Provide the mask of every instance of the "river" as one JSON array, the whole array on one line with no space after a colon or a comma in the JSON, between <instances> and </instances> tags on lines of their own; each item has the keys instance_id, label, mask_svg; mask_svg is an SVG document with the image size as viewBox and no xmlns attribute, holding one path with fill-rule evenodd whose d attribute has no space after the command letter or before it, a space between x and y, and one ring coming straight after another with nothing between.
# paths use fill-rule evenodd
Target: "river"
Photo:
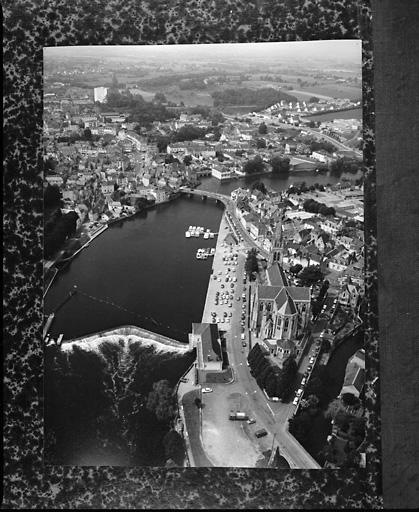
<instances>
[{"instance_id":1,"label":"river","mask_svg":"<svg viewBox=\"0 0 419 512\"><path fill-rule=\"evenodd\" d=\"M345 179L355 180L362 176L362 171L353 174L347 173L331 174L330 172L324 173L302 172L293 172L285 176L272 173L252 175L241 178L237 178L220 182L217 178L205 176L200 178L201 183L196 189L212 192L217 192L229 196L232 191L240 187L245 189L252 188L253 184L257 182L262 181L269 190L282 191L290 187L293 183L298 182L305 181L308 187L317 183L320 185L335 184Z\"/></svg>"}]
</instances>

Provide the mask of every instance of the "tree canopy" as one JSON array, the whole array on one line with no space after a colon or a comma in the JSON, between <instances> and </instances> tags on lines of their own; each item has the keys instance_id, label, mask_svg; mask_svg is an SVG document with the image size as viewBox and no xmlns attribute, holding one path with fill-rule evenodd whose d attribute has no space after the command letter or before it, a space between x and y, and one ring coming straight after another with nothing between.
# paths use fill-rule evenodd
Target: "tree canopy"
<instances>
[{"instance_id":1,"label":"tree canopy","mask_svg":"<svg viewBox=\"0 0 419 512\"><path fill-rule=\"evenodd\" d=\"M44 198L44 208L51 208L58 207L62 206L62 195L58 185L52 185L48 184L44 189L43 200Z\"/></svg>"},{"instance_id":2,"label":"tree canopy","mask_svg":"<svg viewBox=\"0 0 419 512\"><path fill-rule=\"evenodd\" d=\"M254 190L258 190L264 194L268 193L266 187L264 183L260 181L258 181L254 183L252 187L252 191Z\"/></svg>"},{"instance_id":3,"label":"tree canopy","mask_svg":"<svg viewBox=\"0 0 419 512\"><path fill-rule=\"evenodd\" d=\"M287 157L284 158L279 156L275 156L271 159L270 163L272 167L272 172L281 174L285 174L289 172L290 168L290 159Z\"/></svg>"},{"instance_id":4,"label":"tree canopy","mask_svg":"<svg viewBox=\"0 0 419 512\"><path fill-rule=\"evenodd\" d=\"M268 129L266 123L263 122L259 125L258 130L259 134L263 135L268 133Z\"/></svg>"},{"instance_id":5,"label":"tree canopy","mask_svg":"<svg viewBox=\"0 0 419 512\"><path fill-rule=\"evenodd\" d=\"M163 441L165 450L165 455L167 459L172 459L178 466L182 466L185 456L185 452L184 441L181 435L175 430L171 429L165 436Z\"/></svg>"},{"instance_id":6,"label":"tree canopy","mask_svg":"<svg viewBox=\"0 0 419 512\"><path fill-rule=\"evenodd\" d=\"M303 286L309 286L323 280L325 275L319 267L314 265L309 265L311 266L306 267L298 273L298 278Z\"/></svg>"},{"instance_id":7,"label":"tree canopy","mask_svg":"<svg viewBox=\"0 0 419 512\"><path fill-rule=\"evenodd\" d=\"M260 155L256 155L253 160L248 161L244 166L244 170L246 174L261 173L264 169L264 164L261 156Z\"/></svg>"},{"instance_id":8,"label":"tree canopy","mask_svg":"<svg viewBox=\"0 0 419 512\"><path fill-rule=\"evenodd\" d=\"M176 413L176 404L172 389L167 380L163 379L153 384L153 390L149 393L146 406L149 410L154 412L158 420L164 422L168 422L173 419Z\"/></svg>"}]
</instances>

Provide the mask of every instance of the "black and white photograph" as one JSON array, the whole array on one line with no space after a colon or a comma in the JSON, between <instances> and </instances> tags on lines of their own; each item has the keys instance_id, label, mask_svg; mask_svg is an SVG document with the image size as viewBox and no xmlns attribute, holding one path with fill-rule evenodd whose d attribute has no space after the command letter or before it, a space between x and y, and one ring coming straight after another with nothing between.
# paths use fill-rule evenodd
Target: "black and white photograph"
<instances>
[{"instance_id":1,"label":"black and white photograph","mask_svg":"<svg viewBox=\"0 0 419 512\"><path fill-rule=\"evenodd\" d=\"M365 467L363 386L365 369L362 316L364 291L363 266L364 231L363 194L361 44L358 40L214 45L44 48L44 210L45 408L46 462L51 464L320 469L331 467Z\"/></svg>"}]
</instances>

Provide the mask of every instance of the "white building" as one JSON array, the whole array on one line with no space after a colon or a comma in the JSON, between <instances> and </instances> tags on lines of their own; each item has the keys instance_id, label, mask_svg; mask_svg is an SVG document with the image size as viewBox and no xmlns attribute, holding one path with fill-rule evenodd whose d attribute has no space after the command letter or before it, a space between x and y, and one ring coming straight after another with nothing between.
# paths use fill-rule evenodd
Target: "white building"
<instances>
[{"instance_id":1,"label":"white building","mask_svg":"<svg viewBox=\"0 0 419 512\"><path fill-rule=\"evenodd\" d=\"M196 347L197 351L197 368L203 370L222 371L222 351L218 328L217 324L201 323L192 323L192 332L189 336L189 346L191 350Z\"/></svg>"},{"instance_id":2,"label":"white building","mask_svg":"<svg viewBox=\"0 0 419 512\"><path fill-rule=\"evenodd\" d=\"M95 103L97 101L101 103L103 103L106 101L108 90L108 88L104 87L97 87L95 88L94 89L94 99Z\"/></svg>"}]
</instances>

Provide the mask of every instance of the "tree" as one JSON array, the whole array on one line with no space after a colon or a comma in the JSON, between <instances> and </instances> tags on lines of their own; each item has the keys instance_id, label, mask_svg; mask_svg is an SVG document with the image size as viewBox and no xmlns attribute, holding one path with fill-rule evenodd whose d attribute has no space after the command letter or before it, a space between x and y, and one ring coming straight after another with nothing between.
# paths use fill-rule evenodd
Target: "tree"
<instances>
[{"instance_id":1,"label":"tree","mask_svg":"<svg viewBox=\"0 0 419 512\"><path fill-rule=\"evenodd\" d=\"M264 194L268 193L265 185L263 182L258 181L254 183L252 187L252 191L254 190L258 190Z\"/></svg>"},{"instance_id":2,"label":"tree","mask_svg":"<svg viewBox=\"0 0 419 512\"><path fill-rule=\"evenodd\" d=\"M258 130L259 134L263 135L268 133L268 129L266 124L263 121L259 126Z\"/></svg>"},{"instance_id":3,"label":"tree","mask_svg":"<svg viewBox=\"0 0 419 512\"><path fill-rule=\"evenodd\" d=\"M296 265L291 266L289 270L291 274L297 275L303 268L304 267L300 264L296 264Z\"/></svg>"},{"instance_id":4,"label":"tree","mask_svg":"<svg viewBox=\"0 0 419 512\"><path fill-rule=\"evenodd\" d=\"M258 173L262 172L264 168L264 164L261 156L260 155L256 155L254 159L247 162L244 166L244 170L246 174Z\"/></svg>"},{"instance_id":5,"label":"tree","mask_svg":"<svg viewBox=\"0 0 419 512\"><path fill-rule=\"evenodd\" d=\"M348 431L353 415L352 415L344 409L339 409L336 413L334 417L334 421L335 425L343 431L346 432Z\"/></svg>"},{"instance_id":6,"label":"tree","mask_svg":"<svg viewBox=\"0 0 419 512\"><path fill-rule=\"evenodd\" d=\"M355 417L352 421L350 426L349 433L352 436L360 436L364 437L365 435L366 418L364 416L360 417Z\"/></svg>"},{"instance_id":7,"label":"tree","mask_svg":"<svg viewBox=\"0 0 419 512\"><path fill-rule=\"evenodd\" d=\"M153 101L155 102L162 103L166 103L167 101L166 97L165 97L164 93L160 92L157 92L154 97Z\"/></svg>"},{"instance_id":8,"label":"tree","mask_svg":"<svg viewBox=\"0 0 419 512\"><path fill-rule=\"evenodd\" d=\"M317 396L313 395L309 395L308 397L302 400L301 400L300 404L302 409L308 409L309 414L315 414L318 410L319 399Z\"/></svg>"},{"instance_id":9,"label":"tree","mask_svg":"<svg viewBox=\"0 0 419 512\"><path fill-rule=\"evenodd\" d=\"M304 411L299 414L289 419L289 431L299 442L303 444L307 441L309 437L309 433L312 426L312 421L311 423L310 415Z\"/></svg>"},{"instance_id":10,"label":"tree","mask_svg":"<svg viewBox=\"0 0 419 512\"><path fill-rule=\"evenodd\" d=\"M285 174L289 172L290 168L290 159L286 157L287 158L278 157L280 156L276 156L271 159L270 163L272 167L272 172L281 174Z\"/></svg>"},{"instance_id":11,"label":"tree","mask_svg":"<svg viewBox=\"0 0 419 512\"><path fill-rule=\"evenodd\" d=\"M185 155L184 160L183 158L183 163L187 166L189 166L191 164L192 160L192 156L190 155Z\"/></svg>"},{"instance_id":12,"label":"tree","mask_svg":"<svg viewBox=\"0 0 419 512\"><path fill-rule=\"evenodd\" d=\"M92 139L92 133L90 128L85 128L83 132L83 138L89 141L93 140Z\"/></svg>"},{"instance_id":13,"label":"tree","mask_svg":"<svg viewBox=\"0 0 419 512\"><path fill-rule=\"evenodd\" d=\"M263 149L267 147L266 141L263 139L257 139L256 142L256 147L259 149Z\"/></svg>"},{"instance_id":14,"label":"tree","mask_svg":"<svg viewBox=\"0 0 419 512\"><path fill-rule=\"evenodd\" d=\"M252 274L255 272L258 272L258 267L257 254L256 249L251 249L247 257L245 264L245 269L247 274L252 278Z\"/></svg>"},{"instance_id":15,"label":"tree","mask_svg":"<svg viewBox=\"0 0 419 512\"><path fill-rule=\"evenodd\" d=\"M320 268L312 265L305 268L298 274L298 278L299 278L303 286L309 286L323 280L324 279L324 275Z\"/></svg>"},{"instance_id":16,"label":"tree","mask_svg":"<svg viewBox=\"0 0 419 512\"><path fill-rule=\"evenodd\" d=\"M44 207L49 208L60 207L62 204L62 197L61 192L58 185L49 185L44 189Z\"/></svg>"},{"instance_id":17,"label":"tree","mask_svg":"<svg viewBox=\"0 0 419 512\"><path fill-rule=\"evenodd\" d=\"M344 407L339 399L333 399L329 404L327 409L325 413L326 418L334 420L336 416L339 411L345 411Z\"/></svg>"},{"instance_id":18,"label":"tree","mask_svg":"<svg viewBox=\"0 0 419 512\"><path fill-rule=\"evenodd\" d=\"M317 377L312 377L308 382L306 387L305 390L305 395L309 396L312 395L318 398L319 400L319 404L324 400L325 396L325 389L323 384L321 380Z\"/></svg>"},{"instance_id":19,"label":"tree","mask_svg":"<svg viewBox=\"0 0 419 512\"><path fill-rule=\"evenodd\" d=\"M194 401L194 402L198 409L199 408L202 406L202 402L200 398L198 397L196 397Z\"/></svg>"},{"instance_id":20,"label":"tree","mask_svg":"<svg viewBox=\"0 0 419 512\"><path fill-rule=\"evenodd\" d=\"M182 437L176 430L172 429L165 435L163 440L165 451L166 460L173 459L175 463L179 466L183 465L183 463L185 456L185 451L184 442Z\"/></svg>"},{"instance_id":21,"label":"tree","mask_svg":"<svg viewBox=\"0 0 419 512\"><path fill-rule=\"evenodd\" d=\"M352 393L347 392L347 393L342 394L341 399L344 404L348 406L353 406L358 400L356 396Z\"/></svg>"},{"instance_id":22,"label":"tree","mask_svg":"<svg viewBox=\"0 0 419 512\"><path fill-rule=\"evenodd\" d=\"M153 384L153 389L148 396L146 406L149 410L154 412L158 420L164 422L168 422L173 419L176 413L176 404L172 389L167 380L163 379Z\"/></svg>"}]
</instances>

